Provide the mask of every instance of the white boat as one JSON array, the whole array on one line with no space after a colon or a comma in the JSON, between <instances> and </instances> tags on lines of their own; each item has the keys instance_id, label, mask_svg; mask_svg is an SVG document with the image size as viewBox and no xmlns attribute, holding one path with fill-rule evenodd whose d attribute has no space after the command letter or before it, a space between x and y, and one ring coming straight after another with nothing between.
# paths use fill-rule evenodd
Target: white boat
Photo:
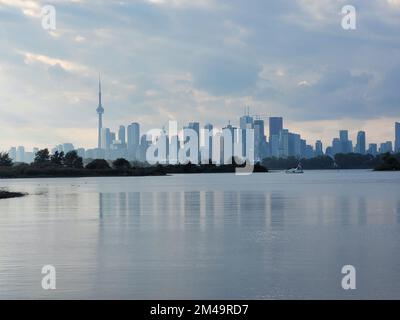
<instances>
[{"instance_id":1,"label":"white boat","mask_svg":"<svg viewBox=\"0 0 400 320\"><path fill-rule=\"evenodd\" d=\"M288 173L299 174L304 173L303 169L301 165L302 164L297 164L299 165L295 168L293 168L286 170L286 173L290 174Z\"/></svg>"}]
</instances>

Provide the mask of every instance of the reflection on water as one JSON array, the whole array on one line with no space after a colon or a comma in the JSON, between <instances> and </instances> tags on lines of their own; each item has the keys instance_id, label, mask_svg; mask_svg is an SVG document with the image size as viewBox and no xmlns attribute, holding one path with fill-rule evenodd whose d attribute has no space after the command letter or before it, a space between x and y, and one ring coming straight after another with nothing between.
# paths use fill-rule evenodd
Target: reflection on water
<instances>
[{"instance_id":1,"label":"reflection on water","mask_svg":"<svg viewBox=\"0 0 400 320\"><path fill-rule=\"evenodd\" d=\"M400 270L400 204L397 191L400 185L399 176L362 172L319 172L315 171L298 177L276 173L239 177L232 175L184 175L168 177L3 180L0 185L31 193L27 198L0 201L0 298L201 298L400 298ZM358 279L356 292L346 292L340 288L341 266L352 263L357 269ZM57 290L53 292L43 291L40 286L40 267L52 263L57 269Z\"/></svg>"}]
</instances>

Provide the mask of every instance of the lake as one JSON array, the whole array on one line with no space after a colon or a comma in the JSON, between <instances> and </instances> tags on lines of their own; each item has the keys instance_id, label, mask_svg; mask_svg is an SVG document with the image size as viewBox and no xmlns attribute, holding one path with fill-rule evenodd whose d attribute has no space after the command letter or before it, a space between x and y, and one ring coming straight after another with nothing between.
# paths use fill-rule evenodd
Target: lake
<instances>
[{"instance_id":1,"label":"lake","mask_svg":"<svg viewBox=\"0 0 400 320\"><path fill-rule=\"evenodd\" d=\"M374 172L366 170L309 171L299 175L276 172L246 176L229 174L176 175L164 177L134 177L0 180L0 188L5 187L10 191L29 192L28 197L0 200L0 299L7 299L244 299L356 299L400 299L400 172ZM56 267L56 290L43 290L41 269L45 264ZM356 290L343 290L341 269L345 265L353 265L356 269Z\"/></svg>"}]
</instances>

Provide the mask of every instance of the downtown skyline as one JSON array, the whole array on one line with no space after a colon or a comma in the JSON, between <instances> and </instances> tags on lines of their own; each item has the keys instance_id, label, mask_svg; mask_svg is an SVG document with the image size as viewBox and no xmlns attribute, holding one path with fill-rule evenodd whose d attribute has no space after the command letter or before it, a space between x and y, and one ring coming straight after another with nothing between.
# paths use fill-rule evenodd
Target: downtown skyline
<instances>
[{"instance_id":1,"label":"downtown skyline","mask_svg":"<svg viewBox=\"0 0 400 320\"><path fill-rule=\"evenodd\" d=\"M227 133L234 144L242 135L241 152L235 151L240 157L248 152L246 141L247 129L252 129L254 133L254 155L253 159L257 162L269 157L282 158L292 157L309 159L318 156L327 155L333 158L338 153L355 153L376 155L388 152L400 152L400 123L396 122L394 128L394 138L380 143L372 143L367 140L367 135L365 131L358 131L354 144L349 135L349 130L345 129L339 130L339 137L333 138L332 143L326 145L319 139L313 144L309 143L301 134L291 131L285 126L283 117L268 117L264 115L250 115L250 107L245 107L244 113L239 119L237 127L229 120L227 125L220 128L211 123L201 124L197 121L190 122L186 125L179 127L177 122L173 121L179 137L174 143L169 133L172 128L151 128L163 131L166 137L167 151L165 160L167 164L170 157L171 148L176 150L182 149L189 139L187 129L191 130L196 134L198 147L195 147L200 156L196 161L200 161L200 158L223 162L225 144L218 149L218 156L212 146L216 143L215 136L219 131L224 137ZM68 153L69 151L76 150L79 156L85 159L100 159L115 160L119 158L123 158L133 161L148 162L146 151L154 141L148 131L141 131L141 123L133 122L127 126L120 124L116 132L103 125L103 116L105 112L102 101L102 91L101 80L99 74L98 85L98 103L95 111L98 116L97 133L97 147L89 148L75 147L73 143L64 142L50 149L51 153L60 152ZM33 148L31 152L27 152L24 146L11 147L8 151L13 160L19 162L32 162L39 148ZM228 159L234 156L233 145L232 150L228 152ZM201 149L206 145L208 149L203 157Z\"/></svg>"}]
</instances>

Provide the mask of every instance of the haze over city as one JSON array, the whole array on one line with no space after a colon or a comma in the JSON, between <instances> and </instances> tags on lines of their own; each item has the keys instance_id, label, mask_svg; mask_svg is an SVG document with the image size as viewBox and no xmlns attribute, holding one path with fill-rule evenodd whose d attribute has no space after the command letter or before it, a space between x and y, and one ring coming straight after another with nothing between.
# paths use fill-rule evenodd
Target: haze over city
<instances>
[{"instance_id":1,"label":"haze over city","mask_svg":"<svg viewBox=\"0 0 400 320\"><path fill-rule=\"evenodd\" d=\"M351 1L357 9L357 30L342 30L340 11L345 1L281 1L277 2L253 1L249 3L234 1L141 0L128 2L90 1L18 1L0 0L1 31L0 76L1 126L0 147L5 150L12 146L51 147L64 142L70 142L77 146L92 148L97 145L97 76L102 73L105 126L116 129L120 124L141 123L143 131L164 126L171 120L177 120L182 126L191 121L209 122L219 127L227 126L229 119L236 125L246 106L251 106L251 114L285 117L285 127L300 134L312 144L319 139L328 146L341 129L349 129L350 138L355 141L358 130L367 131L368 144L394 140L394 122L399 121L400 45L400 2L395 0L379 1ZM41 6L50 3L57 9L57 28L53 31L43 30L40 20Z\"/></svg>"}]
</instances>

